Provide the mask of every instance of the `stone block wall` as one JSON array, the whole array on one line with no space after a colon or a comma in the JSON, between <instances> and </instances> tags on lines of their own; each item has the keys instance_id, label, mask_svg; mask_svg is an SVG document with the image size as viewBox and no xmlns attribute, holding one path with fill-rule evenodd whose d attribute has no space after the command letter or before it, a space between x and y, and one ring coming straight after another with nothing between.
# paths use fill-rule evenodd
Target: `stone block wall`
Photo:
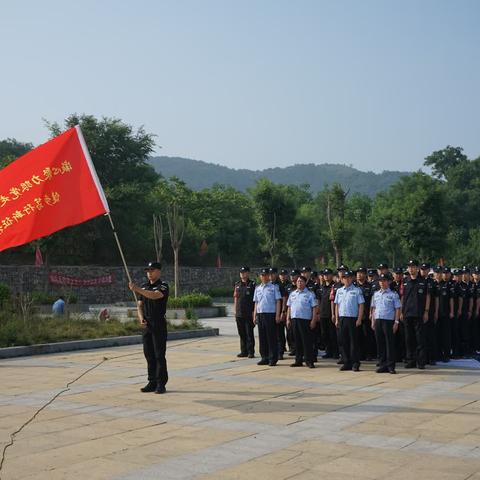
<instances>
[{"instance_id":1,"label":"stone block wall","mask_svg":"<svg viewBox=\"0 0 480 480\"><path fill-rule=\"evenodd\" d=\"M128 287L128 281L123 267L93 266L58 266L54 267L16 266L0 266L0 282L9 286L13 294L29 292L41 292L76 295L79 303L101 304L125 301L132 301L132 295ZM221 268L207 267L180 267L180 277L181 293L187 293L195 291L205 292L214 287L231 286L238 278L238 268L230 267ZM49 272L55 272L66 276L84 279L96 278L111 274L114 276L112 284L93 286L67 286L51 284L49 278ZM134 281L140 283L145 281L144 267L131 267L130 272ZM173 286L173 266L164 266L162 273L163 278Z\"/></svg>"}]
</instances>

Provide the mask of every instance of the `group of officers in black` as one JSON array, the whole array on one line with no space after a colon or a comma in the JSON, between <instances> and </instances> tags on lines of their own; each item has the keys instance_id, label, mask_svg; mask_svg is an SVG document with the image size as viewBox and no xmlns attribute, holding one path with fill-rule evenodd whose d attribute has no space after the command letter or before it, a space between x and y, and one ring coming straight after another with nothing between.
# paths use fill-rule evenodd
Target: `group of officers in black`
<instances>
[{"instance_id":1,"label":"group of officers in black","mask_svg":"<svg viewBox=\"0 0 480 480\"><path fill-rule=\"evenodd\" d=\"M268 282L277 286L280 292L279 311L275 318L276 329L262 336L259 323L261 364L275 365L277 360L283 360L288 348L288 355L296 357L295 366L299 363L298 352L299 347L304 351L287 316L290 295L297 289L299 277L306 282L306 287L315 297L317 305L312 311L312 364L318 361L319 352L324 350L323 359L338 359L337 363L345 365L346 361L351 362L350 352L355 350L357 370L361 360L375 360L385 355L385 346L391 357L385 365L377 363L377 371L395 373L395 362L404 362L404 367L424 369L426 365L435 365L437 361L449 362L451 358L469 358L476 355L480 348L480 268L463 266L459 269L452 269L446 266L434 266L411 259L405 267L397 267L391 270L384 262L375 269L361 267L352 272L346 265L341 265L334 271L328 267L317 273L307 266L289 271L272 267L261 271L261 287L268 272ZM258 321L258 311L255 306L255 291L258 285L250 276L250 268L245 266L240 269L240 279L234 286L234 306L241 350L237 357L255 358L254 328ZM360 291L364 301L359 320L349 338L345 338L338 320L338 291L343 288L351 289L351 277L355 287ZM397 310L398 318L393 319L391 333L387 337L376 335L374 309L372 302L376 292L388 291L398 294L399 301ZM265 361L262 351L262 338L266 335L275 335L275 339L269 338L264 341L276 341L276 361Z\"/></svg>"}]
</instances>

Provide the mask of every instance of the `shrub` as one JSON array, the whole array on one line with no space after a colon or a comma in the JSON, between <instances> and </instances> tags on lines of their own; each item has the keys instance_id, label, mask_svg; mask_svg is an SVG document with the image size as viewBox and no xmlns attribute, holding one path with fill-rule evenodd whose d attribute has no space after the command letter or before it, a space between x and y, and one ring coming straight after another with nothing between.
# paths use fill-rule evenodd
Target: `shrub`
<instances>
[{"instance_id":1,"label":"shrub","mask_svg":"<svg viewBox=\"0 0 480 480\"><path fill-rule=\"evenodd\" d=\"M3 284L0 284L0 306L2 307L10 300L11 294L10 289L7 285Z\"/></svg>"},{"instance_id":2,"label":"shrub","mask_svg":"<svg viewBox=\"0 0 480 480\"><path fill-rule=\"evenodd\" d=\"M233 286L224 286L222 287L216 287L212 288L208 291L208 295L212 297L232 297L233 295Z\"/></svg>"},{"instance_id":3,"label":"shrub","mask_svg":"<svg viewBox=\"0 0 480 480\"><path fill-rule=\"evenodd\" d=\"M184 295L177 298L169 297L167 307L172 309L179 308L191 308L208 307L212 306L212 299L209 295L198 293L192 293L190 294Z\"/></svg>"},{"instance_id":4,"label":"shrub","mask_svg":"<svg viewBox=\"0 0 480 480\"><path fill-rule=\"evenodd\" d=\"M72 304L77 304L77 297L72 294L53 293L45 292L33 292L32 297L34 304L39 305L49 305L54 303L60 296L64 297L67 303Z\"/></svg>"}]
</instances>

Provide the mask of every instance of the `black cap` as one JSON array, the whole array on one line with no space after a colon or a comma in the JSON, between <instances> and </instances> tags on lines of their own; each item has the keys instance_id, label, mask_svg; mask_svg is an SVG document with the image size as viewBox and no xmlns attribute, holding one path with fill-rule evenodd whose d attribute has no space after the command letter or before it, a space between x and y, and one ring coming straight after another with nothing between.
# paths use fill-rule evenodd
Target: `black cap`
<instances>
[{"instance_id":1,"label":"black cap","mask_svg":"<svg viewBox=\"0 0 480 480\"><path fill-rule=\"evenodd\" d=\"M369 276L373 276L377 274L377 271L374 269L368 269L367 273Z\"/></svg>"},{"instance_id":2,"label":"black cap","mask_svg":"<svg viewBox=\"0 0 480 480\"><path fill-rule=\"evenodd\" d=\"M146 271L148 270L152 270L156 269L161 270L162 267L160 262L156 262L157 261L153 262L149 262L145 268L144 270Z\"/></svg>"},{"instance_id":3,"label":"black cap","mask_svg":"<svg viewBox=\"0 0 480 480\"><path fill-rule=\"evenodd\" d=\"M367 271L366 267L360 267L357 269L357 273L367 273Z\"/></svg>"},{"instance_id":4,"label":"black cap","mask_svg":"<svg viewBox=\"0 0 480 480\"><path fill-rule=\"evenodd\" d=\"M266 275L270 274L270 268L262 268L260 272L260 275Z\"/></svg>"},{"instance_id":5,"label":"black cap","mask_svg":"<svg viewBox=\"0 0 480 480\"><path fill-rule=\"evenodd\" d=\"M421 264L420 267L422 270L426 270L430 269L430 264L425 262Z\"/></svg>"},{"instance_id":6,"label":"black cap","mask_svg":"<svg viewBox=\"0 0 480 480\"><path fill-rule=\"evenodd\" d=\"M404 271L403 267L397 267L394 269L394 273L401 274L405 273L404 272Z\"/></svg>"},{"instance_id":7,"label":"black cap","mask_svg":"<svg viewBox=\"0 0 480 480\"><path fill-rule=\"evenodd\" d=\"M387 274L380 274L379 276L379 280L390 280L390 276Z\"/></svg>"},{"instance_id":8,"label":"black cap","mask_svg":"<svg viewBox=\"0 0 480 480\"><path fill-rule=\"evenodd\" d=\"M312 277L318 277L318 272L316 271L312 271Z\"/></svg>"},{"instance_id":9,"label":"black cap","mask_svg":"<svg viewBox=\"0 0 480 480\"><path fill-rule=\"evenodd\" d=\"M326 275L333 274L333 270L329 268L325 268L322 272L322 274Z\"/></svg>"},{"instance_id":10,"label":"black cap","mask_svg":"<svg viewBox=\"0 0 480 480\"><path fill-rule=\"evenodd\" d=\"M270 267L269 272L272 273L278 273L278 268L276 267Z\"/></svg>"},{"instance_id":11,"label":"black cap","mask_svg":"<svg viewBox=\"0 0 480 480\"><path fill-rule=\"evenodd\" d=\"M297 269L293 269L290 273L291 276L299 276L301 272L299 272L301 271Z\"/></svg>"},{"instance_id":12,"label":"black cap","mask_svg":"<svg viewBox=\"0 0 480 480\"><path fill-rule=\"evenodd\" d=\"M241 272L250 272L250 268L247 266L243 266L238 270Z\"/></svg>"},{"instance_id":13,"label":"black cap","mask_svg":"<svg viewBox=\"0 0 480 480\"><path fill-rule=\"evenodd\" d=\"M470 273L470 268L466 266L463 266L462 269L462 273Z\"/></svg>"},{"instance_id":14,"label":"black cap","mask_svg":"<svg viewBox=\"0 0 480 480\"><path fill-rule=\"evenodd\" d=\"M408 261L408 266L417 266L418 268L419 264L418 261L413 259Z\"/></svg>"},{"instance_id":15,"label":"black cap","mask_svg":"<svg viewBox=\"0 0 480 480\"><path fill-rule=\"evenodd\" d=\"M311 272L312 270L313 269L309 266L304 266L301 270L301 272Z\"/></svg>"},{"instance_id":16,"label":"black cap","mask_svg":"<svg viewBox=\"0 0 480 480\"><path fill-rule=\"evenodd\" d=\"M380 263L377 268L380 269L388 269L388 265L385 263Z\"/></svg>"},{"instance_id":17,"label":"black cap","mask_svg":"<svg viewBox=\"0 0 480 480\"><path fill-rule=\"evenodd\" d=\"M452 275L459 275L461 273L460 270L456 269L453 269L452 273L454 274Z\"/></svg>"},{"instance_id":18,"label":"black cap","mask_svg":"<svg viewBox=\"0 0 480 480\"><path fill-rule=\"evenodd\" d=\"M339 267L338 265L337 271L347 271L349 270L347 266L343 264L342 263Z\"/></svg>"},{"instance_id":19,"label":"black cap","mask_svg":"<svg viewBox=\"0 0 480 480\"><path fill-rule=\"evenodd\" d=\"M344 272L344 276L349 277L353 277L354 275L353 271L349 270L347 270Z\"/></svg>"},{"instance_id":20,"label":"black cap","mask_svg":"<svg viewBox=\"0 0 480 480\"><path fill-rule=\"evenodd\" d=\"M433 267L433 272L435 273L439 273L443 271L441 270L443 270L441 266L435 266L437 267Z\"/></svg>"},{"instance_id":21,"label":"black cap","mask_svg":"<svg viewBox=\"0 0 480 480\"><path fill-rule=\"evenodd\" d=\"M446 273L451 273L451 268L447 266L444 266L443 268L443 272Z\"/></svg>"},{"instance_id":22,"label":"black cap","mask_svg":"<svg viewBox=\"0 0 480 480\"><path fill-rule=\"evenodd\" d=\"M473 272L476 273L480 273L480 267L476 266L473 268Z\"/></svg>"},{"instance_id":23,"label":"black cap","mask_svg":"<svg viewBox=\"0 0 480 480\"><path fill-rule=\"evenodd\" d=\"M281 269L280 274L284 275L288 275L288 270L284 269Z\"/></svg>"}]
</instances>

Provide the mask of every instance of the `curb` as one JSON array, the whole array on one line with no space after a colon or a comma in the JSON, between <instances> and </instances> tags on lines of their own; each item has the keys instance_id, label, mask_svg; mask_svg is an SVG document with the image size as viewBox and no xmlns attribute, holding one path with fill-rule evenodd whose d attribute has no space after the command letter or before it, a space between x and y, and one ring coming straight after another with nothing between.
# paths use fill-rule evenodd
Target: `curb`
<instances>
[{"instance_id":1,"label":"curb","mask_svg":"<svg viewBox=\"0 0 480 480\"><path fill-rule=\"evenodd\" d=\"M82 350L132 345L142 343L142 335L134 335L130 336L123 336L94 339L70 341L35 345L0 348L0 359L5 359L23 356L57 353ZM175 340L206 337L219 336L219 328L206 328L199 330L192 330L168 332L167 340L171 341Z\"/></svg>"}]
</instances>

